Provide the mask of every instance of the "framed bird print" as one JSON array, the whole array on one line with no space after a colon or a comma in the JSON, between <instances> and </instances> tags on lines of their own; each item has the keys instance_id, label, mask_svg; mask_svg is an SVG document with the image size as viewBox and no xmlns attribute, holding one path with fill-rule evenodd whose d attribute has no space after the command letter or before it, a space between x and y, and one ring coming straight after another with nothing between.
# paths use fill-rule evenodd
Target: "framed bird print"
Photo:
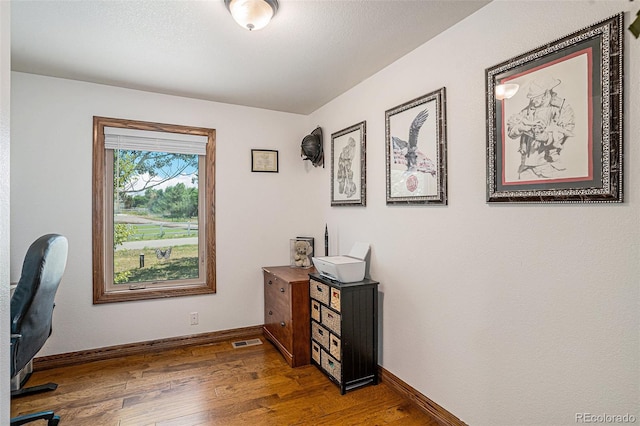
<instances>
[{"instance_id":1,"label":"framed bird print","mask_svg":"<svg viewBox=\"0 0 640 426\"><path fill-rule=\"evenodd\" d=\"M386 111L385 116L386 140L386 205L401 204L434 204L447 205L447 173L446 112L446 91L444 87Z\"/></svg>"}]
</instances>

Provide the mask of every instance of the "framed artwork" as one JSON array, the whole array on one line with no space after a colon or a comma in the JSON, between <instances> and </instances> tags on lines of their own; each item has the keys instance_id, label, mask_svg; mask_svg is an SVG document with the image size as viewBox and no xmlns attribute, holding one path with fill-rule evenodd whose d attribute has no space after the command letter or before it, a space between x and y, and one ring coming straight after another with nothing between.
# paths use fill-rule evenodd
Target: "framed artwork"
<instances>
[{"instance_id":1,"label":"framed artwork","mask_svg":"<svg viewBox=\"0 0 640 426\"><path fill-rule=\"evenodd\" d=\"M366 120L331 135L331 206L366 206Z\"/></svg>"},{"instance_id":2,"label":"framed artwork","mask_svg":"<svg viewBox=\"0 0 640 426\"><path fill-rule=\"evenodd\" d=\"M252 161L251 166L251 172L278 172L278 150L273 150L251 149L251 157Z\"/></svg>"},{"instance_id":3,"label":"framed artwork","mask_svg":"<svg viewBox=\"0 0 640 426\"><path fill-rule=\"evenodd\" d=\"M446 117L446 91L444 87L386 111L385 115L386 137L386 204L447 204Z\"/></svg>"},{"instance_id":4,"label":"framed artwork","mask_svg":"<svg viewBox=\"0 0 640 426\"><path fill-rule=\"evenodd\" d=\"M490 68L486 69L487 135L487 202L567 203L622 202L623 127L623 13L598 23Z\"/></svg>"}]
</instances>

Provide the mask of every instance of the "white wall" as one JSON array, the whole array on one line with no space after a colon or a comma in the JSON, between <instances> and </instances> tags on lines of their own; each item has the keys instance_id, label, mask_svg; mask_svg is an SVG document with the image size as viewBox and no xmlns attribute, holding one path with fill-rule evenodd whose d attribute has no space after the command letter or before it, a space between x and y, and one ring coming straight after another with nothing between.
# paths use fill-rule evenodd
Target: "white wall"
<instances>
[{"instance_id":1,"label":"white wall","mask_svg":"<svg viewBox=\"0 0 640 426\"><path fill-rule=\"evenodd\" d=\"M299 150L301 140L311 129L306 128L306 117L297 115L176 97L13 72L11 107L12 142L11 151L11 277L17 281L24 254L29 244L42 233L57 232L66 235L70 244L68 266L57 295L53 334L39 356L263 324L263 298L261 266L289 264L289 238L299 235L323 236L324 222L318 220L314 200L306 195L318 171L301 160ZM217 129L216 164L217 294L92 306L91 216L92 196L92 119L93 115L213 128ZM279 149L280 173L251 173L250 148ZM189 326L189 312L199 312L199 326Z\"/></svg>"},{"instance_id":2,"label":"white wall","mask_svg":"<svg viewBox=\"0 0 640 426\"><path fill-rule=\"evenodd\" d=\"M625 204L614 205L489 205L485 202L486 148L484 77L487 68L622 11L626 11L627 27L640 5L626 1L496 1L310 115L310 123L321 123L329 135L364 119L367 123L367 208L324 207L331 234L337 237L338 250L346 251L354 241L363 240L372 242L371 277L380 281L383 300L380 361L384 367L470 425L576 425L576 413L634 414L640 422L639 365L640 187L635 166L640 160L637 144L640 133L640 42L625 30ZM385 205L385 110L444 86L447 90L449 201L448 207L405 207ZM329 199L329 169L325 169L321 199Z\"/></svg>"},{"instance_id":3,"label":"white wall","mask_svg":"<svg viewBox=\"0 0 640 426\"><path fill-rule=\"evenodd\" d=\"M0 2L0 324L4 324L0 329L0 359L5 360L9 359L10 336L9 327L3 326L10 323L9 282L9 251L10 219L9 215L10 197L9 155L10 131L10 81L11 77L10 70L10 2ZM6 424L10 416L10 370L8 362L1 362L0 367L0 424Z\"/></svg>"}]
</instances>

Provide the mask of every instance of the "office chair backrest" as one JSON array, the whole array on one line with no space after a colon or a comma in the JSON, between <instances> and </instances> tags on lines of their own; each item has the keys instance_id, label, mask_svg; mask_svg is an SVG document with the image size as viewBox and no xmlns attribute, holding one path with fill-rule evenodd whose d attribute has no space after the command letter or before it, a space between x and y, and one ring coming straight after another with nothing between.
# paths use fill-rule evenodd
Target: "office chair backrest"
<instances>
[{"instance_id":1,"label":"office chair backrest","mask_svg":"<svg viewBox=\"0 0 640 426\"><path fill-rule=\"evenodd\" d=\"M10 303L11 319L11 334L17 334L21 335L12 351L11 378L28 363L42 347L51 333L52 327L52 317L55 295L66 266L68 247L68 241L64 236L53 234L47 234L37 239L29 248L25 256L21 276Z\"/></svg>"}]
</instances>

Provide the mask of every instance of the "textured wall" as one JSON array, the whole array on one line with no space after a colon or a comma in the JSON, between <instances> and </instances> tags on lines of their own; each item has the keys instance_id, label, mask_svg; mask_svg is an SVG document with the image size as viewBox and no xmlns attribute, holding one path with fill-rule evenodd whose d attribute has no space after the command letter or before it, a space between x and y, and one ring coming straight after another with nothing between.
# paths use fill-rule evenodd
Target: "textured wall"
<instances>
[{"instance_id":1,"label":"textured wall","mask_svg":"<svg viewBox=\"0 0 640 426\"><path fill-rule=\"evenodd\" d=\"M304 116L262 110L19 73L12 73L12 166L11 275L16 280L24 253L32 240L47 232L59 232L69 238L69 257L67 269L57 295L53 334L40 355L60 353L263 324L263 303L261 266L289 263L289 239L298 235L316 235L319 242L324 230L314 208L305 199L308 184L318 170L309 170L299 156L299 145L306 132ZM92 306L92 272L91 251L92 115L215 128L217 132L216 149L216 182L217 294ZM280 154L280 173L251 173L251 148L278 149ZM190 326L189 312L199 312L199 326Z\"/></svg>"},{"instance_id":2,"label":"textured wall","mask_svg":"<svg viewBox=\"0 0 640 426\"><path fill-rule=\"evenodd\" d=\"M382 282L381 365L472 426L576 424L576 413L640 414L638 410L639 390L639 278L640 190L634 166L640 159L637 144L640 110L640 43L627 32L625 78L625 204L613 205L489 205L485 202L486 162L485 69L624 10L635 16L640 4L622 1L495 1L312 114L311 122L323 123L328 134L362 121L367 120L367 208L331 208L325 203L326 220L340 250L347 251L354 241L372 242L371 277ZM385 110L444 86L447 91L449 202L448 207L405 207L385 205ZM323 185L321 198L329 198L329 186Z\"/></svg>"}]
</instances>

